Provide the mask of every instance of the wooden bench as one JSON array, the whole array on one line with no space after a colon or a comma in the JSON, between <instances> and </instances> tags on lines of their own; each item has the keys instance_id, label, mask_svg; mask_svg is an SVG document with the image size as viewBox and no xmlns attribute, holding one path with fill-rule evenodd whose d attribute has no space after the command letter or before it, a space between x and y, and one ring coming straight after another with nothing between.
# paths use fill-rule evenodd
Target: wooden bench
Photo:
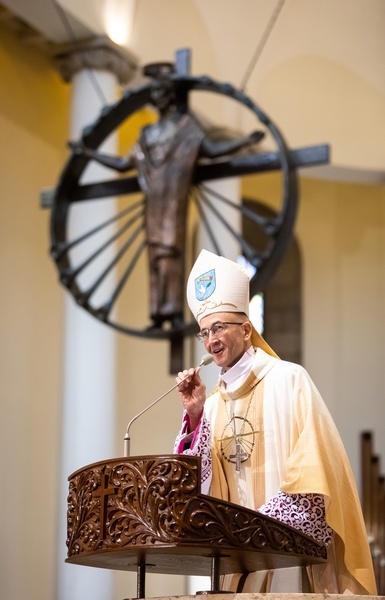
<instances>
[{"instance_id":1,"label":"wooden bench","mask_svg":"<svg viewBox=\"0 0 385 600\"><path fill-rule=\"evenodd\" d=\"M361 464L362 484L361 497L363 514L369 541L378 591L379 595L385 595L385 476L381 474L381 464L380 457L374 453L374 445L372 432L366 431L361 433Z\"/></svg>"}]
</instances>

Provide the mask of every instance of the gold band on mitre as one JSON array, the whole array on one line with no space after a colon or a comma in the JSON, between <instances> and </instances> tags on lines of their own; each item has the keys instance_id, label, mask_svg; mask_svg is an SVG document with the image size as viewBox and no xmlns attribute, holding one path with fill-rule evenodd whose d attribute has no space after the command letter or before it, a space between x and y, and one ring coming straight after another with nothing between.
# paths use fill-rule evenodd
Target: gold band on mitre
<instances>
[{"instance_id":1,"label":"gold band on mitre","mask_svg":"<svg viewBox=\"0 0 385 600\"><path fill-rule=\"evenodd\" d=\"M249 320L249 277L247 271L235 262L212 253L206 250L202 250L191 270L187 284L187 301L190 309L198 323L206 316L219 312L233 312L244 313ZM254 347L259 347L272 356L276 357L276 354L258 332L253 325L251 341Z\"/></svg>"}]
</instances>

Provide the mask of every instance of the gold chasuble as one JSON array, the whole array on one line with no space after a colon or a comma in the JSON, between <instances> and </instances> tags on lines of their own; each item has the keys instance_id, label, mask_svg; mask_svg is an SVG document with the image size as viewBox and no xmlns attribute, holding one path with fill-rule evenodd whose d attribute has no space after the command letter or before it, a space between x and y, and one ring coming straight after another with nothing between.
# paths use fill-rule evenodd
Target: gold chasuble
<instances>
[{"instance_id":1,"label":"gold chasuble","mask_svg":"<svg viewBox=\"0 0 385 600\"><path fill-rule=\"evenodd\" d=\"M372 564L358 493L347 455L335 425L316 387L303 367L272 357L258 347L250 374L241 387L228 393L222 384L206 399L205 414L211 425L213 473L210 495L256 510L280 491L289 494L321 494L324 498L327 524L336 532L332 543L328 548L328 561L326 565L316 565L307 568L311 591L315 593L377 594ZM281 570L274 572L250 574L251 581L242 591L274 591L274 581L279 579ZM238 577L226 576L225 587L236 591Z\"/></svg>"}]
</instances>

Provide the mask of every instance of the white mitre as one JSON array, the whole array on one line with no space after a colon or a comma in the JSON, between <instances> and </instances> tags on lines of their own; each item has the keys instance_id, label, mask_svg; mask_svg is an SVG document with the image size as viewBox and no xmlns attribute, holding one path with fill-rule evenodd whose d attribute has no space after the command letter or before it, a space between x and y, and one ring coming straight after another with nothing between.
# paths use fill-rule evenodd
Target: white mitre
<instances>
[{"instance_id":1,"label":"white mitre","mask_svg":"<svg viewBox=\"0 0 385 600\"><path fill-rule=\"evenodd\" d=\"M236 263L230 260L212 253L206 250L202 250L197 259L190 273L187 284L187 301L190 309L198 323L205 317L214 313L230 312L244 313L249 318L249 277L246 270ZM252 336L251 340L254 347L261 347L264 351L273 356L277 356L266 342L253 326Z\"/></svg>"}]
</instances>

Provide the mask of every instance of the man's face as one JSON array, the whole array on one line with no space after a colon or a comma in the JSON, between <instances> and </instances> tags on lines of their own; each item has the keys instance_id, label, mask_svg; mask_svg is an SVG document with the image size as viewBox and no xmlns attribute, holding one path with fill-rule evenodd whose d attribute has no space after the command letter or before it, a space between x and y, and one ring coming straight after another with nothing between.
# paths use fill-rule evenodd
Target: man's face
<instances>
[{"instance_id":1,"label":"man's face","mask_svg":"<svg viewBox=\"0 0 385 600\"><path fill-rule=\"evenodd\" d=\"M225 322L238 323L226 325L224 330L217 336L210 332L208 338L204 342L206 350L212 355L216 364L226 370L232 367L242 357L244 353L251 345L251 335L252 327L245 314L231 313L224 312L222 313L216 313L203 318L200 322L200 330L211 329L216 323L220 322L227 323Z\"/></svg>"}]
</instances>

